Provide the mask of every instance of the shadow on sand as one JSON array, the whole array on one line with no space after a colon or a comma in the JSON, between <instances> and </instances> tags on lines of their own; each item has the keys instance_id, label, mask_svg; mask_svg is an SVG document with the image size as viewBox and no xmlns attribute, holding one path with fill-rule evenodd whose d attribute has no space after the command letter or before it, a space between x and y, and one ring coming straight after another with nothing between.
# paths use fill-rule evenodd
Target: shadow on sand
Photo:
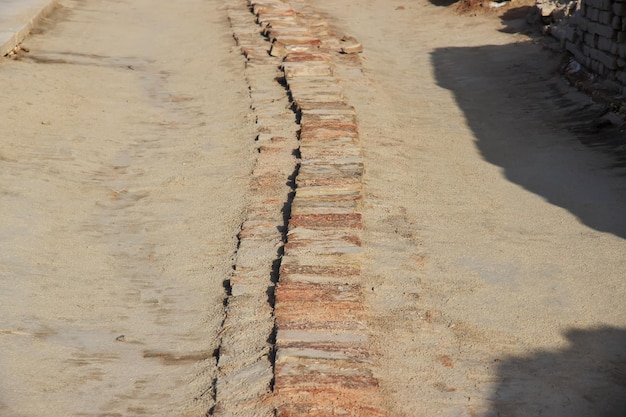
<instances>
[{"instance_id":1,"label":"shadow on sand","mask_svg":"<svg viewBox=\"0 0 626 417\"><path fill-rule=\"evenodd\" d=\"M572 89L556 74L558 58L530 43L505 44L475 47L441 48L432 52L431 58L439 85L453 92L455 98L476 138L476 145L485 160L502 168L506 179L544 198L551 203L567 210L586 225L596 230L626 238L626 144L624 128L606 123L604 108Z\"/></svg>"},{"instance_id":2,"label":"shadow on sand","mask_svg":"<svg viewBox=\"0 0 626 417\"><path fill-rule=\"evenodd\" d=\"M570 330L565 334L570 344L562 350L552 351L541 351L527 357L511 357L503 360L498 368L499 383L491 398L492 408L487 416L514 417L541 416L550 417L626 417L626 330L609 327L590 330Z\"/></svg>"}]
</instances>

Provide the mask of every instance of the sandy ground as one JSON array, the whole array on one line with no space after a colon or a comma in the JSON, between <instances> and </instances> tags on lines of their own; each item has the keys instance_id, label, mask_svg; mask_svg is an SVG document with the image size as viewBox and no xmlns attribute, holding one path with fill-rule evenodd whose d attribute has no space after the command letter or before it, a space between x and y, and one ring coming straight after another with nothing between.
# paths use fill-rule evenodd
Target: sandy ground
<instances>
[{"instance_id":1,"label":"sandy ground","mask_svg":"<svg viewBox=\"0 0 626 417\"><path fill-rule=\"evenodd\" d=\"M234 48L226 16L218 1L187 0L174 2L62 0L62 7L44 31L24 42L31 50L19 61L2 60L0 70L4 86L0 95L0 113L4 115L0 145L0 353L0 415L8 417L61 416L204 416L212 403L210 388L216 372L214 353L223 316L224 280L228 277L246 202L245 194L253 159L253 131L248 119L249 99L243 73L243 61Z\"/></svg>"},{"instance_id":2,"label":"sandy ground","mask_svg":"<svg viewBox=\"0 0 626 417\"><path fill-rule=\"evenodd\" d=\"M626 185L623 164L603 146L587 147L581 143L601 144L622 131L593 132L589 123L599 110L586 97L569 89L555 74L559 58L519 34L507 34L515 22L501 22L496 17L460 16L426 1L368 0L338 3L330 0L315 3L342 32L355 36L364 44L363 73L349 65L340 69L350 100L357 108L366 160L366 247L371 259L368 269L371 308L380 354L378 373L392 416L623 416L626 412Z\"/></svg>"},{"instance_id":3,"label":"sandy ground","mask_svg":"<svg viewBox=\"0 0 626 417\"><path fill-rule=\"evenodd\" d=\"M314 1L335 27L364 43L363 69L348 65L337 68L350 102L357 107L366 162L365 235L368 299L379 357L376 368L391 416L624 416L626 408L626 185L623 162L604 146L619 130L594 131L591 122L599 110L555 75L558 58L493 17L461 16L423 0ZM207 389L215 375L214 352L223 315L223 281L230 271L252 160L248 103L240 56L233 52L228 22L217 1L64 0L58 23L25 43L32 50L20 61L2 61L0 71L6 86L0 94L0 113L7 115L0 139L0 307L0 416L67 416L204 415L212 403Z\"/></svg>"}]
</instances>

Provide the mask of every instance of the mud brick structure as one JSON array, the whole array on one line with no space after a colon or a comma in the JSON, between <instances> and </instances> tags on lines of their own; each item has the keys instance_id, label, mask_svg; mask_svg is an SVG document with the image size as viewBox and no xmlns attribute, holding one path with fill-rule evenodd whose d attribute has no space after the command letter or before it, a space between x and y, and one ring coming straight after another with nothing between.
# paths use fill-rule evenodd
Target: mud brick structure
<instances>
[{"instance_id":1,"label":"mud brick structure","mask_svg":"<svg viewBox=\"0 0 626 417\"><path fill-rule=\"evenodd\" d=\"M604 79L614 88L626 95L626 0L581 0L579 9L572 17L564 41L566 50L573 54L576 60L591 71Z\"/></svg>"}]
</instances>

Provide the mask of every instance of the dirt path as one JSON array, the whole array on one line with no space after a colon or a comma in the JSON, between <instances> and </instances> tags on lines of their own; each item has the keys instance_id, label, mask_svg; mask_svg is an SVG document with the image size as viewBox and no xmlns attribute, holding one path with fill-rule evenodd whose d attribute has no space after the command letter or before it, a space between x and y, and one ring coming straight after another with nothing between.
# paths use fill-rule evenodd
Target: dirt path
<instances>
[{"instance_id":1,"label":"dirt path","mask_svg":"<svg viewBox=\"0 0 626 417\"><path fill-rule=\"evenodd\" d=\"M600 110L553 75L558 59L520 34L506 34L496 18L458 16L425 0L293 1L268 0L256 8L285 41L285 48L326 41L319 53L292 54L284 74L262 38L244 0L179 2L64 0L55 25L25 43L31 49L19 62L2 61L0 72L15 87L0 94L0 111L9 118L0 140L1 245L0 250L0 414L4 416L269 415L478 416L623 416L626 408L626 307L626 203L623 161L606 147L620 131L592 129ZM341 33L355 36L365 49L359 58L337 54ZM299 108L299 127L287 99ZM249 57L245 70L239 50Z\"/></svg>"},{"instance_id":2,"label":"dirt path","mask_svg":"<svg viewBox=\"0 0 626 417\"><path fill-rule=\"evenodd\" d=\"M0 113L5 114L0 144L0 216L2 223L0 234L0 414L4 416L64 416L205 415L212 404L211 388L217 367L214 354L223 317L224 281L230 274L237 233L242 220L253 155L249 103L241 56L235 51L226 16L218 1L66 1L53 19L59 22L24 42L31 50L19 61L4 60L0 65L5 87L0 95Z\"/></svg>"},{"instance_id":3,"label":"dirt path","mask_svg":"<svg viewBox=\"0 0 626 417\"><path fill-rule=\"evenodd\" d=\"M369 258L369 304L374 310L375 329L381 353L378 377L388 398L390 416L532 416L621 416L626 411L626 309L624 305L626 260L626 207L624 171L616 157L605 154L603 147L589 148L580 142L607 141L618 132L592 133L587 123L598 111L587 98L572 91L554 74L558 59L522 36L498 32L504 27L497 19L457 15L426 2L368 0L340 5L326 0L316 3L338 28L362 41L364 74L346 66L342 74L350 101L356 104L365 155L365 245Z\"/></svg>"}]
</instances>

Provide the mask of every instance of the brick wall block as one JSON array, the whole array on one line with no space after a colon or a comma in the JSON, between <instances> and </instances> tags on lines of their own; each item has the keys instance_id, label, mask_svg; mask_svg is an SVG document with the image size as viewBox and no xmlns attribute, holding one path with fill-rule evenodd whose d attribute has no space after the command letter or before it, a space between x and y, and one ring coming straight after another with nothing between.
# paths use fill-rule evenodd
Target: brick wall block
<instances>
[{"instance_id":1,"label":"brick wall block","mask_svg":"<svg viewBox=\"0 0 626 417\"><path fill-rule=\"evenodd\" d=\"M583 4L587 4L589 6L600 9L607 10L611 8L611 0L583 0Z\"/></svg>"},{"instance_id":2,"label":"brick wall block","mask_svg":"<svg viewBox=\"0 0 626 417\"><path fill-rule=\"evenodd\" d=\"M612 49L614 42L610 39L600 36L599 35L596 39L596 47L601 50L610 53Z\"/></svg>"},{"instance_id":3,"label":"brick wall block","mask_svg":"<svg viewBox=\"0 0 626 417\"><path fill-rule=\"evenodd\" d=\"M607 25L611 25L614 14L610 11L600 11L598 17L598 21L602 24Z\"/></svg>"},{"instance_id":4,"label":"brick wall block","mask_svg":"<svg viewBox=\"0 0 626 417\"><path fill-rule=\"evenodd\" d=\"M616 79L620 81L621 83L626 85L626 72L624 71L620 71L616 72Z\"/></svg>"},{"instance_id":5,"label":"brick wall block","mask_svg":"<svg viewBox=\"0 0 626 417\"><path fill-rule=\"evenodd\" d=\"M617 30L621 30L622 26L622 20L619 16L613 15L611 21L611 25L613 29Z\"/></svg>"},{"instance_id":6,"label":"brick wall block","mask_svg":"<svg viewBox=\"0 0 626 417\"><path fill-rule=\"evenodd\" d=\"M596 23L590 22L589 26L588 28L589 32L603 36L609 38L613 38L615 34L615 30L612 27Z\"/></svg>"},{"instance_id":7,"label":"brick wall block","mask_svg":"<svg viewBox=\"0 0 626 417\"><path fill-rule=\"evenodd\" d=\"M591 58L596 60L609 69L613 70L617 68L617 58L612 55L602 51L595 49L591 49Z\"/></svg>"},{"instance_id":8,"label":"brick wall block","mask_svg":"<svg viewBox=\"0 0 626 417\"><path fill-rule=\"evenodd\" d=\"M626 16L626 3L616 3L618 2L614 3L612 7L615 14L615 15L623 17Z\"/></svg>"},{"instance_id":9,"label":"brick wall block","mask_svg":"<svg viewBox=\"0 0 626 417\"><path fill-rule=\"evenodd\" d=\"M597 35L590 33L584 33L583 38L583 42L591 48L596 48L597 46Z\"/></svg>"},{"instance_id":10,"label":"brick wall block","mask_svg":"<svg viewBox=\"0 0 626 417\"><path fill-rule=\"evenodd\" d=\"M594 7L588 7L586 13L586 18L594 22L597 22L600 10Z\"/></svg>"}]
</instances>

